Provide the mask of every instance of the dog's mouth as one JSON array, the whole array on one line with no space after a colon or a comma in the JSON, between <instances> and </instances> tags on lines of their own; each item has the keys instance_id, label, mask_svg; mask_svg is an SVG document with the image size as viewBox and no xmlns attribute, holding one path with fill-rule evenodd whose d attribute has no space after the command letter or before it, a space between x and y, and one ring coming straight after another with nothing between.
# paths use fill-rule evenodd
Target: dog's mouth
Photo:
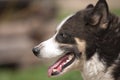
<instances>
[{"instance_id":1,"label":"dog's mouth","mask_svg":"<svg viewBox=\"0 0 120 80\"><path fill-rule=\"evenodd\" d=\"M66 54L57 60L53 65L49 67L48 72L48 76L54 76L58 75L63 72L64 68L65 69L73 63L75 59L75 55L71 53L68 53Z\"/></svg>"}]
</instances>

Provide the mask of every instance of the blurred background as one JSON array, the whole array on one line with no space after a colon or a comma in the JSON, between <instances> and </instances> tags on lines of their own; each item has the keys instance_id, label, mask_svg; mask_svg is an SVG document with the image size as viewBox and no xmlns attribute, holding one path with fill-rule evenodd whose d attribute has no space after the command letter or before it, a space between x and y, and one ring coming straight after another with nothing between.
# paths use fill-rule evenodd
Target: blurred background
<instances>
[{"instance_id":1,"label":"blurred background","mask_svg":"<svg viewBox=\"0 0 120 80\"><path fill-rule=\"evenodd\" d=\"M47 39L53 35L58 24L67 16L80 10L85 8L88 4L92 3L94 4L98 1L96 0L0 0L0 80L82 80L81 76L79 71L73 71L65 74L65 75L58 77L52 78L48 78L47 73L48 66L51 65L48 63L53 61L51 60L52 61L38 59L32 52L32 48L36 45L40 43L42 41ZM110 10L114 13L119 16L120 14L120 0L107 0L110 7Z\"/></svg>"}]
</instances>

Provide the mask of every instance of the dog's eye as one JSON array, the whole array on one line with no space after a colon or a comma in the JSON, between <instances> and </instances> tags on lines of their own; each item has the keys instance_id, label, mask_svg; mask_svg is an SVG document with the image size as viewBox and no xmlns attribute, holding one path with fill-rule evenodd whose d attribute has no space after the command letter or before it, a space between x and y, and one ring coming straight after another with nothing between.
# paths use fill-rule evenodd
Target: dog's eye
<instances>
[{"instance_id":1,"label":"dog's eye","mask_svg":"<svg viewBox=\"0 0 120 80\"><path fill-rule=\"evenodd\" d=\"M60 37L65 39L66 37L67 39L67 35L62 33L61 32Z\"/></svg>"},{"instance_id":2,"label":"dog's eye","mask_svg":"<svg viewBox=\"0 0 120 80\"><path fill-rule=\"evenodd\" d=\"M67 34L63 33L61 33L56 36L56 40L61 43L73 43L74 42L71 36Z\"/></svg>"},{"instance_id":3,"label":"dog's eye","mask_svg":"<svg viewBox=\"0 0 120 80\"><path fill-rule=\"evenodd\" d=\"M60 43L66 42L67 38L69 38L67 34L61 33L59 34L58 34L56 38L58 42L62 42Z\"/></svg>"},{"instance_id":4,"label":"dog's eye","mask_svg":"<svg viewBox=\"0 0 120 80\"><path fill-rule=\"evenodd\" d=\"M56 37L56 40L61 43L66 43L67 39L68 38L69 38L67 34L63 33L59 33Z\"/></svg>"}]
</instances>

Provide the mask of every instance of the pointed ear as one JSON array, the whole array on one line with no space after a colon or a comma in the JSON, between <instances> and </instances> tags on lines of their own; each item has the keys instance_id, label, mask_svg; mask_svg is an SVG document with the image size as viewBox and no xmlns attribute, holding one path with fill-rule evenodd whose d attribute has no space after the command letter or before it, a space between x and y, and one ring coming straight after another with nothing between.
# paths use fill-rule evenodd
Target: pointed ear
<instances>
[{"instance_id":1,"label":"pointed ear","mask_svg":"<svg viewBox=\"0 0 120 80\"><path fill-rule=\"evenodd\" d=\"M109 10L108 7L107 2L104 0L99 0L93 10L91 14L90 15L90 20L89 21L91 22L88 22L92 25L97 25L97 24L102 28L106 28L108 23Z\"/></svg>"},{"instance_id":2,"label":"pointed ear","mask_svg":"<svg viewBox=\"0 0 120 80\"><path fill-rule=\"evenodd\" d=\"M93 4L89 4L86 8L86 9L90 8L94 8L94 5Z\"/></svg>"}]
</instances>

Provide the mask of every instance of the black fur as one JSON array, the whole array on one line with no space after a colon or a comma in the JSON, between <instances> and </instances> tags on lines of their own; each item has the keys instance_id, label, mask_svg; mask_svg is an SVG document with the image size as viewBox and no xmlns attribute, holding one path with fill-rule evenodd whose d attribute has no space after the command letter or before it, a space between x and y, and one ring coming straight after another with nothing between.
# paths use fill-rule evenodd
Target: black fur
<instances>
[{"instance_id":1,"label":"black fur","mask_svg":"<svg viewBox=\"0 0 120 80\"><path fill-rule=\"evenodd\" d=\"M120 55L120 19L116 16L110 13L108 7L108 6L105 0L99 0L95 7L92 5L86 6L88 7L84 10L78 12L73 16L67 20L60 30L56 38L56 42L57 41L61 43L68 44L76 44L74 40L72 40L76 37L77 37L82 40L85 40L86 42L86 55L88 61L96 52L99 54L99 58L100 60L105 62L106 64L106 69L115 64L117 66L113 69L113 73L112 74L115 80L120 80L120 58L117 57ZM61 38L62 36L62 40L60 40Z\"/></svg>"},{"instance_id":2,"label":"black fur","mask_svg":"<svg viewBox=\"0 0 120 80\"><path fill-rule=\"evenodd\" d=\"M114 68L113 72L113 75L115 79L116 80L120 80L120 62L118 64L115 65L118 65ZM120 61L120 58L119 60Z\"/></svg>"}]
</instances>

